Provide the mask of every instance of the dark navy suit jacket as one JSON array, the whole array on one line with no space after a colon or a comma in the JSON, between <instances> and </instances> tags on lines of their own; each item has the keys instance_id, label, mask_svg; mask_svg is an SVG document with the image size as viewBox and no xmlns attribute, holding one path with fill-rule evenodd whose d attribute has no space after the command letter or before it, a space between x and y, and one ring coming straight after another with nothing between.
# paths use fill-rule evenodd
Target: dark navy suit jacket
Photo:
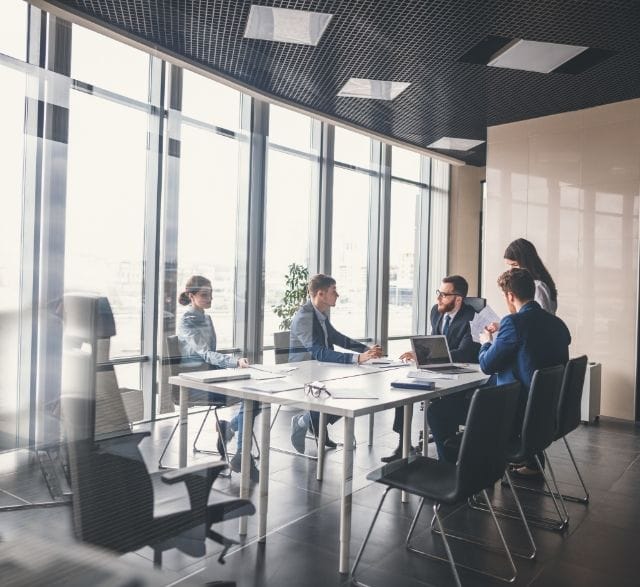
<instances>
[{"instance_id":1,"label":"dark navy suit jacket","mask_svg":"<svg viewBox=\"0 0 640 587\"><path fill-rule=\"evenodd\" d=\"M446 337L453 362L477 363L480 344L473 341L472 339L469 322L473 320L476 313L474 309L470 306L463 304L458 312L450 323ZM444 314L439 313L437 309L437 305L432 306L430 318L432 329L432 334L440 334L444 323Z\"/></svg>"},{"instance_id":2,"label":"dark navy suit jacket","mask_svg":"<svg viewBox=\"0 0 640 587\"><path fill-rule=\"evenodd\" d=\"M569 356L568 348L571 341L569 330L562 320L542 309L538 302L532 301L524 305L517 313L507 315L501 320L499 331L493 342L483 344L480 351L480 367L485 374L497 373L497 384L519 381L522 385L521 404L525 403L534 370L567 363Z\"/></svg>"},{"instance_id":3,"label":"dark navy suit jacket","mask_svg":"<svg viewBox=\"0 0 640 587\"><path fill-rule=\"evenodd\" d=\"M301 361L313 359L326 362L343 363L353 363L355 355L333 350L334 345L361 353L369 350L367 346L340 333L326 320L325 324L327 331L327 341L325 341L325 335L313 305L309 299L296 313L291 324L289 362Z\"/></svg>"}]
</instances>

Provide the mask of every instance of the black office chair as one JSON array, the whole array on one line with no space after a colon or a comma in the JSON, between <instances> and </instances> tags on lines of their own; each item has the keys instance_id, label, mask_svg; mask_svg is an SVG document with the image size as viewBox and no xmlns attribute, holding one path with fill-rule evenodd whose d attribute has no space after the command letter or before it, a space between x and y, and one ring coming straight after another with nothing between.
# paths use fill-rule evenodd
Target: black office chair
<instances>
[{"instance_id":1,"label":"black office chair","mask_svg":"<svg viewBox=\"0 0 640 587\"><path fill-rule=\"evenodd\" d=\"M478 313L483 310L486 306L486 299L479 297L464 297L464 303L470 306L474 309L476 313Z\"/></svg>"},{"instance_id":2,"label":"black office chair","mask_svg":"<svg viewBox=\"0 0 640 587\"><path fill-rule=\"evenodd\" d=\"M356 557L352 571L352 577L355 584L359 584L356 578L357 568L385 498L389 491L394 488L420 496L420 505L412 521L405 545L412 552L434 559L449 562L456 584L460 586L460 580L439 513L440 503L457 504L478 493L484 494L488 509L493 510L486 491L500 479L505 469L508 438L512 430L518 402L519 384L514 384L477 389L472 397L457 464L453 464L422 456L414 456L395 461L369 474L367 478L387 486L362 545ZM414 548L411 544L411 538L426 498L435 501L433 508L435 518L443 540L447 558L440 557ZM512 576L502 577L475 568L471 570L510 582L515 579L517 572L500 526L494 514L494 521L511 568Z\"/></svg>"},{"instance_id":3,"label":"black office chair","mask_svg":"<svg viewBox=\"0 0 640 587\"><path fill-rule=\"evenodd\" d=\"M71 425L67 427L69 470L73 494L72 505L73 524L76 536L79 540L121 553L134 551L146 546L152 547L154 552L154 565L161 566L163 551L175 547L192 556L204 556L206 552L205 538L213 539L224 547L218 559L222 563L227 551L236 541L225 537L210 528L214 523L256 513L254 506L247 499L234 499L208 504L213 481L227 466L225 462L210 462L160 474L149 474L138 448L138 443L150 433L132 433L119 437L97 442L90 438L76 438ZM162 516L154 516L154 481L168 484L185 483L191 508ZM63 401L64 422L90 414L94 408L85 404L84 400L68 399ZM184 494L180 493L163 501L163 507L169 509L174 501L178 511L184 507L179 501Z\"/></svg>"},{"instance_id":4,"label":"black office chair","mask_svg":"<svg viewBox=\"0 0 640 587\"><path fill-rule=\"evenodd\" d=\"M559 491L552 466L545 451L555 439L558 403L565 368L562 364L553 367L537 370L533 376L527 400L519 438L511 444L507 454L508 462L519 463L534 459L542 473L546 488L552 498L559 521L538 516L525 512L527 520L531 525L558 531L564 530L568 526L569 516ZM515 518L517 511L495 506L495 513L509 517ZM550 474L550 480L539 457L539 452L544 455ZM515 490L508 468L505 473L509 484L515 495ZM471 503L473 507L487 510L485 506L476 501ZM533 539L529 533L529 538L533 547ZM552 492L551 482L555 488Z\"/></svg>"},{"instance_id":5,"label":"black office chair","mask_svg":"<svg viewBox=\"0 0 640 587\"><path fill-rule=\"evenodd\" d=\"M575 470L584 492L584 497L562 494L563 500L586 504L589 502L589 494L568 442L567 435L578 427L581 421L581 403L584 383L588 361L587 356L585 355L570 360L565 368L558 404L557 417L557 429L553 441L563 440L572 462ZM520 489L550 496L549 492L528 486L515 485Z\"/></svg>"},{"instance_id":6,"label":"black office chair","mask_svg":"<svg viewBox=\"0 0 640 587\"><path fill-rule=\"evenodd\" d=\"M217 410L240 403L232 398L225 398L218 401L205 392L190 394L189 401L189 407L206 407L207 410L194 439L193 448L193 453L217 454L229 464L229 454L226 444L226 440L221 432L220 421ZM171 335L166 338L168 356L164 359L164 363L169 365L170 376L176 376L181 373L199 371L210 369L210 365L198 360L186 359L182 356L178 335ZM213 411L219 441L218 446L223 449L219 451L198 448L197 443L209 416ZM158 462L160 469L167 468L162 461L165 454L179 426L179 420L177 420L164 446ZM173 404L179 406L179 387L173 384L171 391ZM253 442L258 454L254 458L259 458L259 448L254 433L252 432ZM222 476L229 476L228 473Z\"/></svg>"}]
</instances>

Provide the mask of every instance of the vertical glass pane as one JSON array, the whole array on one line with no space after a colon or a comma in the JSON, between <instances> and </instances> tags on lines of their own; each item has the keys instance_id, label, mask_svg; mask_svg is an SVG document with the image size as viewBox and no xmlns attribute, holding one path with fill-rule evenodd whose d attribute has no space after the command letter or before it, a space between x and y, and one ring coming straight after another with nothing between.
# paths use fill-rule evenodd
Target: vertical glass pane
<instances>
[{"instance_id":1,"label":"vertical glass pane","mask_svg":"<svg viewBox=\"0 0 640 587\"><path fill-rule=\"evenodd\" d=\"M392 149L392 174L394 177L398 177L418 182L421 181L421 155L415 152L393 146Z\"/></svg>"},{"instance_id":2,"label":"vertical glass pane","mask_svg":"<svg viewBox=\"0 0 640 587\"><path fill-rule=\"evenodd\" d=\"M416 287L415 274L417 270L416 249L419 236L419 215L418 206L421 188L397 181L392 181L390 224L389 298L389 320L388 327L390 336L413 334L413 315L414 305L417 301L414 296Z\"/></svg>"},{"instance_id":3,"label":"vertical glass pane","mask_svg":"<svg viewBox=\"0 0 640 587\"><path fill-rule=\"evenodd\" d=\"M339 127L335 127L335 145L334 160L367 169L371 169L371 139L364 135L348 130Z\"/></svg>"},{"instance_id":4,"label":"vertical glass pane","mask_svg":"<svg viewBox=\"0 0 640 587\"><path fill-rule=\"evenodd\" d=\"M233 326L235 291L236 225L238 198L238 166L239 144L236 140L184 124L182 128L180 168L178 230L178 263L177 278L178 294L182 291L189 276L196 274L203 275L212 281L212 305L210 311L217 335L217 350L233 347Z\"/></svg>"},{"instance_id":5,"label":"vertical glass pane","mask_svg":"<svg viewBox=\"0 0 640 587\"><path fill-rule=\"evenodd\" d=\"M311 147L311 119L305 115L273 105L269 107L269 143L281 145L296 149L305 152L309 152Z\"/></svg>"},{"instance_id":6,"label":"vertical glass pane","mask_svg":"<svg viewBox=\"0 0 640 587\"><path fill-rule=\"evenodd\" d=\"M332 322L338 330L352 338L363 338L366 333L366 312L369 228L370 188L370 177L366 174L343 169L336 167L334 173L334 196L332 252L332 276L337 280L337 289L340 296L335 307L332 311Z\"/></svg>"},{"instance_id":7,"label":"vertical glass pane","mask_svg":"<svg viewBox=\"0 0 640 587\"><path fill-rule=\"evenodd\" d=\"M72 44L71 77L80 81L136 99L146 103L148 99L149 77L149 54L89 30L77 25L72 26Z\"/></svg>"},{"instance_id":8,"label":"vertical glass pane","mask_svg":"<svg viewBox=\"0 0 640 587\"><path fill-rule=\"evenodd\" d=\"M273 311L273 306L281 302L285 287L285 276L291 262L309 267L309 244L313 165L318 165L304 158L286 154L270 149L268 159L266 222L265 273L264 345L270 346L274 344L273 333L279 330L280 320Z\"/></svg>"},{"instance_id":9,"label":"vertical glass pane","mask_svg":"<svg viewBox=\"0 0 640 587\"><path fill-rule=\"evenodd\" d=\"M188 70L183 70L183 96L182 111L184 115L221 127L235 131L240 128L240 101L241 93L234 89L223 85L203 76L194 73Z\"/></svg>"},{"instance_id":10,"label":"vertical glass pane","mask_svg":"<svg viewBox=\"0 0 640 587\"><path fill-rule=\"evenodd\" d=\"M0 143L0 192L2 196L2 205L0 209L0 299L0 370L0 449L5 448L4 441L10 443L15 432L16 413L18 405L18 372L20 276L22 204L22 179L23 165L25 89L25 75L12 69L0 66L0 86L2 90L2 108L0 108L0 127L2 131L2 139ZM4 415L10 415L4 423Z\"/></svg>"},{"instance_id":11,"label":"vertical glass pane","mask_svg":"<svg viewBox=\"0 0 640 587\"><path fill-rule=\"evenodd\" d=\"M429 260L429 279L428 291L431 296L440 283L443 276L447 275L448 265L449 185L450 165L432 158L431 163L431 180L432 184L431 197Z\"/></svg>"},{"instance_id":12,"label":"vertical glass pane","mask_svg":"<svg viewBox=\"0 0 640 587\"><path fill-rule=\"evenodd\" d=\"M0 4L0 52L15 58L26 61L27 36L27 3L22 0L3 0Z\"/></svg>"},{"instance_id":13,"label":"vertical glass pane","mask_svg":"<svg viewBox=\"0 0 640 587\"><path fill-rule=\"evenodd\" d=\"M141 354L142 299L143 283L143 246L144 242L147 121L146 113L132 109L77 91L72 91L70 101L65 266L65 291L88 291L107 295L115 317L116 334L111 340L111 357Z\"/></svg>"}]
</instances>

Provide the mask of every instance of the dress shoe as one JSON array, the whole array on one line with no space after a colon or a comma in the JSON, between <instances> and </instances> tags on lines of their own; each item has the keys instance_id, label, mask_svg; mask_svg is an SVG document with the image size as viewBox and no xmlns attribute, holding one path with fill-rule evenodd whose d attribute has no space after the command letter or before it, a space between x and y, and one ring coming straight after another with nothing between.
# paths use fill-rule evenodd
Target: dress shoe
<instances>
[{"instance_id":1,"label":"dress shoe","mask_svg":"<svg viewBox=\"0 0 640 587\"><path fill-rule=\"evenodd\" d=\"M291 441L293 446L297 452L303 454L305 451L305 440L309 417L310 419L309 412L306 412L301 415L299 414L292 417L291 422Z\"/></svg>"},{"instance_id":2,"label":"dress shoe","mask_svg":"<svg viewBox=\"0 0 640 587\"><path fill-rule=\"evenodd\" d=\"M232 471L236 473L241 473L241 453L236 453L229 463ZM259 480L259 471L256 466L252 456L250 459L250 467L249 476L251 481L257 483Z\"/></svg>"},{"instance_id":3,"label":"dress shoe","mask_svg":"<svg viewBox=\"0 0 640 587\"><path fill-rule=\"evenodd\" d=\"M393 453L385 457L380 458L381 462L388 463L398 460L402 458L402 446L397 446ZM415 453L415 448L412 446L410 446L409 453L410 455Z\"/></svg>"},{"instance_id":4,"label":"dress shoe","mask_svg":"<svg viewBox=\"0 0 640 587\"><path fill-rule=\"evenodd\" d=\"M226 460L227 456L226 446L228 442L232 439L235 433L231 427L229 422L225 420L220 420L218 429L217 450L221 457L221 458Z\"/></svg>"},{"instance_id":5,"label":"dress shoe","mask_svg":"<svg viewBox=\"0 0 640 587\"><path fill-rule=\"evenodd\" d=\"M326 434L324 444L325 448L331 449L335 449L337 447L337 443L332 440Z\"/></svg>"}]
</instances>

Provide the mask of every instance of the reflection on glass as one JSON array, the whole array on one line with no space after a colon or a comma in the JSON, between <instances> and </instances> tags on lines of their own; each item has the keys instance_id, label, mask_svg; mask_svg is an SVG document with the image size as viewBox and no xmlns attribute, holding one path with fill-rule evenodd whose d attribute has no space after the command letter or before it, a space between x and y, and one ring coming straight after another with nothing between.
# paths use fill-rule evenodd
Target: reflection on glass
<instances>
[{"instance_id":1,"label":"reflection on glass","mask_svg":"<svg viewBox=\"0 0 640 587\"><path fill-rule=\"evenodd\" d=\"M264 340L264 344L269 346L273 344L273 333L277 331L280 320L271 309L281 301L286 286L285 277L290 263L297 263L308 267L309 259L309 237L313 165L318 165L304 158L285 154L270 148L268 158L266 222L265 273Z\"/></svg>"},{"instance_id":2,"label":"reflection on glass","mask_svg":"<svg viewBox=\"0 0 640 587\"><path fill-rule=\"evenodd\" d=\"M339 127L335 127L335 145L334 160L367 169L371 169L371 139L364 135L348 130Z\"/></svg>"},{"instance_id":3,"label":"reflection on glass","mask_svg":"<svg viewBox=\"0 0 640 587\"><path fill-rule=\"evenodd\" d=\"M416 260L416 248L419 236L419 223L418 206L422 191L419 187L393 180L392 185L390 223L389 303L389 318L388 327L390 336L413 334L413 315L414 307L418 302L414 296L414 285L415 271L419 269Z\"/></svg>"},{"instance_id":4,"label":"reflection on glass","mask_svg":"<svg viewBox=\"0 0 640 587\"><path fill-rule=\"evenodd\" d=\"M19 334L18 330L20 283L22 186L24 132L23 131L25 74L0 66L0 87L2 87L2 108L0 108L0 127L2 131L2 141L0 141L0 192L2 196L2 205L0 209L0 303L0 371L3 375L0 379L0 414L15 414L17 409ZM0 427L0 432L12 436L16 431Z\"/></svg>"},{"instance_id":5,"label":"reflection on glass","mask_svg":"<svg viewBox=\"0 0 640 587\"><path fill-rule=\"evenodd\" d=\"M363 338L366 333L366 310L369 227L370 177L364 173L337 168L334 172L334 185L332 259L332 276L337 280L337 287L340 297L333 311L331 320L338 330L353 338Z\"/></svg>"},{"instance_id":6,"label":"reflection on glass","mask_svg":"<svg viewBox=\"0 0 640 587\"><path fill-rule=\"evenodd\" d=\"M136 99L143 102L148 102L149 84L149 54L79 26L72 25L72 44L71 77L80 81Z\"/></svg>"},{"instance_id":7,"label":"reflection on glass","mask_svg":"<svg viewBox=\"0 0 640 587\"><path fill-rule=\"evenodd\" d=\"M273 105L269 107L269 139L270 143L284 146L296 149L305 152L309 152L311 148L311 120L308 116Z\"/></svg>"},{"instance_id":8,"label":"reflection on glass","mask_svg":"<svg viewBox=\"0 0 640 587\"><path fill-rule=\"evenodd\" d=\"M236 90L218 83L210 79L183 69L183 94L182 111L184 115L220 127L235 131L240 128L240 93Z\"/></svg>"},{"instance_id":9,"label":"reflection on glass","mask_svg":"<svg viewBox=\"0 0 640 587\"><path fill-rule=\"evenodd\" d=\"M27 3L22 0L3 0L0 4L0 52L10 56L24 61L26 60L27 38ZM3 88L8 87L3 84Z\"/></svg>"},{"instance_id":10,"label":"reflection on glass","mask_svg":"<svg viewBox=\"0 0 640 587\"><path fill-rule=\"evenodd\" d=\"M195 274L203 275L212 280L212 304L211 313L215 316L218 350L233 347L233 318L234 312L236 244L236 222L238 199L238 141L221 135L184 124L182 128L181 144L179 196L177 292L181 292L188 277Z\"/></svg>"},{"instance_id":11,"label":"reflection on glass","mask_svg":"<svg viewBox=\"0 0 640 587\"><path fill-rule=\"evenodd\" d=\"M111 339L111 357L136 355L141 353L143 270L147 120L146 114L78 91L71 91L70 102L67 198L66 208L65 291L89 291L107 296L113 310L117 334Z\"/></svg>"},{"instance_id":12,"label":"reflection on glass","mask_svg":"<svg viewBox=\"0 0 640 587\"><path fill-rule=\"evenodd\" d=\"M392 176L407 179L418 182L421 181L421 157L418 153L394 146L392 149Z\"/></svg>"}]
</instances>

